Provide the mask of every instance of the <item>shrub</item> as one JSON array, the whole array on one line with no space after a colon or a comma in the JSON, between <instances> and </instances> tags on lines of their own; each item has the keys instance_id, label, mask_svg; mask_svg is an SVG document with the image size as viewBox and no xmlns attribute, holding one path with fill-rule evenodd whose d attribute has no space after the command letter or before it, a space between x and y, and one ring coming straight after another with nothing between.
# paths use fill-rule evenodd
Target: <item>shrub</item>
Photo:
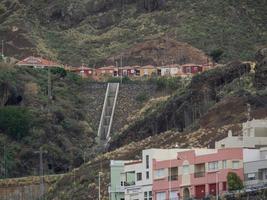
<instances>
[{"instance_id":1,"label":"shrub","mask_svg":"<svg viewBox=\"0 0 267 200\"><path fill-rule=\"evenodd\" d=\"M137 95L136 100L140 102L143 102L149 99L148 95L145 93L141 93Z\"/></svg>"},{"instance_id":2,"label":"shrub","mask_svg":"<svg viewBox=\"0 0 267 200\"><path fill-rule=\"evenodd\" d=\"M25 108L17 107L13 106L10 106L6 107L0 108L0 130L14 139L19 140L28 135L30 129L32 125L32 117L29 111Z\"/></svg>"},{"instance_id":3,"label":"shrub","mask_svg":"<svg viewBox=\"0 0 267 200\"><path fill-rule=\"evenodd\" d=\"M65 69L61 68L57 67L59 68L52 68L51 71L52 74L59 75L57 76L64 78L62 77L66 77L67 73Z\"/></svg>"},{"instance_id":4,"label":"shrub","mask_svg":"<svg viewBox=\"0 0 267 200\"><path fill-rule=\"evenodd\" d=\"M243 188L243 184L241 179L240 178L237 174L233 172L229 172L227 176L227 180L228 186L229 191L240 190Z\"/></svg>"},{"instance_id":5,"label":"shrub","mask_svg":"<svg viewBox=\"0 0 267 200\"><path fill-rule=\"evenodd\" d=\"M152 78L148 81L154 84L156 84L157 90L163 90L174 91L178 89L181 85L181 78L179 77L155 77L157 78Z\"/></svg>"}]
</instances>

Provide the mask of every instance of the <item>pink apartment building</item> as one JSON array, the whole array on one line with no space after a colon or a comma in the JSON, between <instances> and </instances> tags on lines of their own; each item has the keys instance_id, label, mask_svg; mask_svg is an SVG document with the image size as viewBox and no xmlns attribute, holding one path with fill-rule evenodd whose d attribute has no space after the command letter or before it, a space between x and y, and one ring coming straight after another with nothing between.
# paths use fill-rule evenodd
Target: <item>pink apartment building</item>
<instances>
[{"instance_id":1,"label":"pink apartment building","mask_svg":"<svg viewBox=\"0 0 267 200\"><path fill-rule=\"evenodd\" d=\"M167 200L185 199L192 197L199 199L209 195L215 195L224 193L227 189L227 176L228 172L234 172L243 180L243 148L228 148L226 149L193 149L177 153L177 159L158 161L153 158L153 184L152 188L154 200L162 200L169 199Z\"/></svg>"}]
</instances>

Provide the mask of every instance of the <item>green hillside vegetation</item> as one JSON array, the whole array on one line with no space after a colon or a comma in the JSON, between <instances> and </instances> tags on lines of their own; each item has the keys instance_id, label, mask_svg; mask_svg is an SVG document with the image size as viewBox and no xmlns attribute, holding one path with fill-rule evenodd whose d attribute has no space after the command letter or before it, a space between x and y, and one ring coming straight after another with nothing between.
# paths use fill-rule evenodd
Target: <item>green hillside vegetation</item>
<instances>
[{"instance_id":1,"label":"green hillside vegetation","mask_svg":"<svg viewBox=\"0 0 267 200\"><path fill-rule=\"evenodd\" d=\"M7 54L20 58L32 52L67 63L77 65L83 62L90 65L101 65L112 55L120 53L137 43L154 38L165 37L188 43L212 55L219 51L223 52L222 61L228 61L234 59L240 59L247 60L252 58L256 49L267 43L266 23L267 19L266 8L266 2L261 0L238 1L222 0L199 1L195 0L184 0L180 1L172 0L159 1L159 6L150 5L144 6L144 2L156 2L151 0L111 1L95 0L35 1L31 0L27 1L5 0L1 2L0 11L1 18L0 27L1 39L8 41L13 41L13 45L7 44Z\"/></svg>"},{"instance_id":2,"label":"green hillside vegetation","mask_svg":"<svg viewBox=\"0 0 267 200\"><path fill-rule=\"evenodd\" d=\"M73 167L78 166L83 162L84 153L89 152L91 147L94 143L95 132L94 127L90 125L91 120L90 116L83 112L88 100L79 94L80 87L83 82L79 77L75 78L74 75L68 74L62 78L62 71L52 71L51 77L52 81L53 101L49 103L47 95L47 78L48 74L46 70L37 69L17 68L1 64L0 72L0 146L1 158L6 157L0 160L1 171L0 177L4 177L4 162L7 163L7 177L31 175L38 173L38 154L34 153L41 147L47 151L45 158L46 173L64 172ZM90 154L88 153L87 159Z\"/></svg>"}]
</instances>

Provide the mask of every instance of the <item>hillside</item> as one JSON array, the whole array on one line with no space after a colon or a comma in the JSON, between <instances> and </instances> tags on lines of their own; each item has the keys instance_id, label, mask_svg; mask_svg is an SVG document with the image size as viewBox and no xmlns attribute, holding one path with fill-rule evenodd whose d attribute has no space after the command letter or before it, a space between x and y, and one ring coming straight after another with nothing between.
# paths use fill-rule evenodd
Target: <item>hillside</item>
<instances>
[{"instance_id":1,"label":"hillside","mask_svg":"<svg viewBox=\"0 0 267 200\"><path fill-rule=\"evenodd\" d=\"M250 65L245 63L236 62L200 75L194 77L191 82L186 88L186 92L182 89L172 96L168 98L162 99L150 104L147 108L138 113L136 117L122 133L113 139L110 152L102 154L74 171L66 175L53 186L45 198L52 200L60 199L65 200L70 199L74 200L93 199L97 199L98 189L98 171L103 172L101 190L104 199L108 199L108 193L107 186L109 182L109 159L115 159L122 160L139 159L141 150L151 148L166 148L178 146L182 148L195 147L213 147L215 141L226 137L228 130L232 130L234 134L240 134L241 127L241 123L247 120L247 103L251 104L251 116L256 119L267 118L267 100L266 89L260 89L267 86L265 85L266 74L259 77L259 73L267 69L266 58L261 58L257 64L255 72L251 71ZM179 114L184 112L180 110L181 102L187 102L187 91L196 91L189 96L194 99L198 97L206 86L210 86L210 92L207 93L208 98L205 112L196 111L202 115L195 114L194 121L192 121L193 116L188 114L188 123L186 127L181 123ZM153 124L165 125L153 130L149 129ZM77 181L73 183L73 173ZM165 119L161 116L166 116L166 121L159 121ZM190 113L190 108L184 111ZM175 125L174 121L178 122Z\"/></svg>"},{"instance_id":2,"label":"hillside","mask_svg":"<svg viewBox=\"0 0 267 200\"><path fill-rule=\"evenodd\" d=\"M94 148L96 144L95 140L105 95L107 83L93 82L65 72L61 70L51 70L51 83L52 99L48 100L47 92L48 84L48 70L21 68L6 64L0 63L0 158L0 178L4 177L5 159L7 164L7 177L18 177L38 174L39 162L39 154L35 153L42 147L47 152L44 156L44 169L46 174L65 173L87 161L95 156ZM138 112L149 99L163 95L168 95L169 92L163 94L154 82L139 82L141 83L129 82L131 83L121 85L113 124L112 133L118 133L123 126L127 123L128 118Z\"/></svg>"},{"instance_id":3,"label":"hillside","mask_svg":"<svg viewBox=\"0 0 267 200\"><path fill-rule=\"evenodd\" d=\"M219 49L224 51L223 61L238 59L249 60L254 56L254 52L267 43L266 26L267 17L266 10L266 2L261 0L252 0L246 1L214 0L204 1L192 0L188 1L164 0L151 1L147 0L127 0L119 1L113 0L109 1L97 0L62 0L54 1L38 0L3 0L0 4L0 40L5 40L5 54L12 57L21 58L29 55L36 54L77 66L83 62L89 65L102 65L110 58L126 54L126 63L137 64L150 62L163 63L181 62L185 59L175 59L180 56L164 50L169 44L162 48L156 47L145 53L138 52L139 44L155 39L170 39L190 44L207 54ZM144 59L155 55L159 55L156 61ZM179 51L181 55L184 50L183 46ZM129 57L129 52L135 52Z\"/></svg>"}]
</instances>

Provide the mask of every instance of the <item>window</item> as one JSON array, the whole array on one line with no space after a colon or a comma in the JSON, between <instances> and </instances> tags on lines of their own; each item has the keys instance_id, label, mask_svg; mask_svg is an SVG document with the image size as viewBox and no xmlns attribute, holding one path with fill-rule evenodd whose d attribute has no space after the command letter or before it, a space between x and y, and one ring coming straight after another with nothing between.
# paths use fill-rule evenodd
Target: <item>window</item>
<instances>
[{"instance_id":1,"label":"window","mask_svg":"<svg viewBox=\"0 0 267 200\"><path fill-rule=\"evenodd\" d=\"M208 170L211 171L219 169L218 168L218 162L216 161L217 162L212 162L208 163Z\"/></svg>"},{"instance_id":2,"label":"window","mask_svg":"<svg viewBox=\"0 0 267 200\"><path fill-rule=\"evenodd\" d=\"M154 175L155 175L155 179L157 179L162 178L166 176L165 173L165 169L164 168L162 169L155 170Z\"/></svg>"},{"instance_id":3,"label":"window","mask_svg":"<svg viewBox=\"0 0 267 200\"><path fill-rule=\"evenodd\" d=\"M239 167L239 161L233 161L232 164L232 168L234 169L238 169Z\"/></svg>"},{"instance_id":4,"label":"window","mask_svg":"<svg viewBox=\"0 0 267 200\"><path fill-rule=\"evenodd\" d=\"M148 191L150 192L144 192L144 200L152 200L152 191Z\"/></svg>"},{"instance_id":5,"label":"window","mask_svg":"<svg viewBox=\"0 0 267 200\"><path fill-rule=\"evenodd\" d=\"M146 168L149 169L149 155L146 155Z\"/></svg>"},{"instance_id":6,"label":"window","mask_svg":"<svg viewBox=\"0 0 267 200\"><path fill-rule=\"evenodd\" d=\"M146 174L146 179L149 179L149 171L147 171Z\"/></svg>"},{"instance_id":7,"label":"window","mask_svg":"<svg viewBox=\"0 0 267 200\"><path fill-rule=\"evenodd\" d=\"M144 200L147 200L148 195L147 192L144 192Z\"/></svg>"},{"instance_id":8,"label":"window","mask_svg":"<svg viewBox=\"0 0 267 200\"><path fill-rule=\"evenodd\" d=\"M149 200L152 200L152 191L149 191Z\"/></svg>"},{"instance_id":9,"label":"window","mask_svg":"<svg viewBox=\"0 0 267 200\"><path fill-rule=\"evenodd\" d=\"M166 193L164 192L160 192L156 193L156 200L166 200Z\"/></svg>"},{"instance_id":10,"label":"window","mask_svg":"<svg viewBox=\"0 0 267 200\"><path fill-rule=\"evenodd\" d=\"M256 178L256 177L255 173L249 173L248 175L247 173L248 180L255 180Z\"/></svg>"},{"instance_id":11,"label":"window","mask_svg":"<svg viewBox=\"0 0 267 200\"><path fill-rule=\"evenodd\" d=\"M137 181L141 181L142 179L142 173L137 173Z\"/></svg>"},{"instance_id":12,"label":"window","mask_svg":"<svg viewBox=\"0 0 267 200\"><path fill-rule=\"evenodd\" d=\"M189 165L184 165L183 168L183 174L185 175L189 174Z\"/></svg>"},{"instance_id":13,"label":"window","mask_svg":"<svg viewBox=\"0 0 267 200\"><path fill-rule=\"evenodd\" d=\"M171 181L178 180L178 167L171 167L173 168L169 168L168 171L169 176L168 178L169 182L171 179Z\"/></svg>"},{"instance_id":14,"label":"window","mask_svg":"<svg viewBox=\"0 0 267 200\"><path fill-rule=\"evenodd\" d=\"M178 191L171 191L170 194L170 199L173 200L171 199L176 200L177 199L178 200Z\"/></svg>"},{"instance_id":15,"label":"window","mask_svg":"<svg viewBox=\"0 0 267 200\"><path fill-rule=\"evenodd\" d=\"M227 167L227 162L228 161L224 160L222 162L222 169L226 169Z\"/></svg>"}]
</instances>

